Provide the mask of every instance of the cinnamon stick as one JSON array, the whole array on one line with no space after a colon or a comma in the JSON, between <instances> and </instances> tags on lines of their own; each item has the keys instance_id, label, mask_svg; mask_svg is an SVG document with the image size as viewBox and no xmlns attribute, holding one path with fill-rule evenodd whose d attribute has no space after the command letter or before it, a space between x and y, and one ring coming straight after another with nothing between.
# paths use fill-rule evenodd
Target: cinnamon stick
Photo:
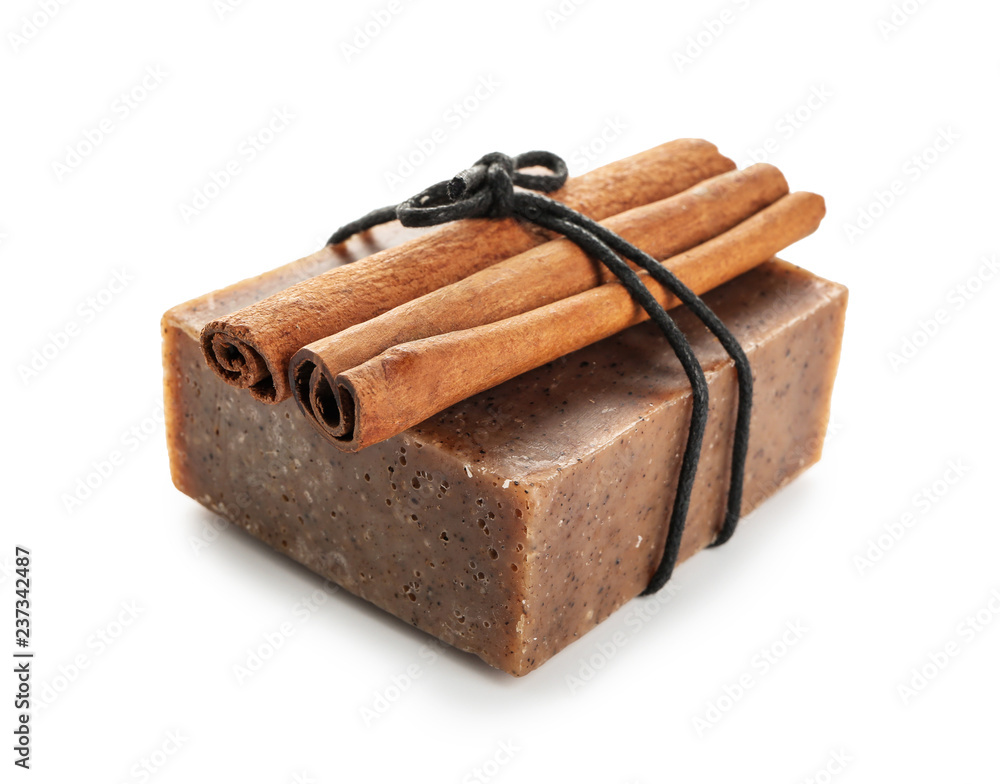
<instances>
[{"instance_id":1,"label":"cinnamon stick","mask_svg":"<svg viewBox=\"0 0 1000 784\"><path fill-rule=\"evenodd\" d=\"M336 375L361 364L396 345L495 322L550 304L615 279L612 274L568 239L558 239L537 247L397 307L377 317L305 346L292 358L290 374L293 393L304 414L331 441L349 436L349 426L336 401ZM660 261L694 247L730 229L787 194L789 188L780 170L768 164L758 164L745 170L723 173L672 197L615 215L601 223ZM685 271L693 279L705 275L705 269Z\"/></svg>"},{"instance_id":2,"label":"cinnamon stick","mask_svg":"<svg viewBox=\"0 0 1000 784\"><path fill-rule=\"evenodd\" d=\"M201 333L202 348L209 366L227 383L247 390L264 403L277 403L289 397L288 362L300 347L368 320L388 310L551 239L547 231L512 220L475 219L452 223L394 248L388 249L346 266L337 267L206 325ZM564 187L550 195L596 221L674 195L705 179L735 168L735 163L720 154L715 146L703 140L676 140L569 180Z\"/></svg>"},{"instance_id":3,"label":"cinnamon stick","mask_svg":"<svg viewBox=\"0 0 1000 784\"><path fill-rule=\"evenodd\" d=\"M648 319L621 284L612 281L559 301L501 321L397 345L362 364L340 373L322 403L343 419L344 436L329 439L342 451L353 452L391 437L466 398ZM722 234L669 260L667 266L697 294L706 292L771 258L785 247L815 231L826 212L823 198L815 194L802 192L788 195ZM646 273L639 275L664 308L676 307L680 302Z\"/></svg>"}]
</instances>

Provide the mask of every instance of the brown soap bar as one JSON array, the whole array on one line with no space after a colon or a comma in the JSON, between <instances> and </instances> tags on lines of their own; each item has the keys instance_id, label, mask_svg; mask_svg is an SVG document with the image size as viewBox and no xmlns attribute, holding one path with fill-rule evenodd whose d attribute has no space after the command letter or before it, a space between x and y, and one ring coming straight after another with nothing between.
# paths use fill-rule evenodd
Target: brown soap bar
<instances>
[{"instance_id":1,"label":"brown soap bar","mask_svg":"<svg viewBox=\"0 0 1000 784\"><path fill-rule=\"evenodd\" d=\"M312 428L290 400L268 407L220 381L205 364L199 343L199 331L210 320L263 297L280 286L267 274L174 308L163 319L167 425L173 480L180 490L311 569L417 627L514 675L530 672L644 589L661 556L691 409L688 380L655 325L637 326L455 405L402 434L352 455L338 451ZM755 395L743 512L748 512L820 457L840 348L847 294L845 288L775 259L704 296L745 347L755 374ZM682 308L671 311L688 335L709 379L711 411L680 556L682 561L710 543L723 518L735 415L736 379L731 360L705 329ZM348 249L359 256L399 239L390 227ZM297 275L316 274L316 261L275 271L284 286ZM738 533L728 547L740 547Z\"/></svg>"}]
</instances>

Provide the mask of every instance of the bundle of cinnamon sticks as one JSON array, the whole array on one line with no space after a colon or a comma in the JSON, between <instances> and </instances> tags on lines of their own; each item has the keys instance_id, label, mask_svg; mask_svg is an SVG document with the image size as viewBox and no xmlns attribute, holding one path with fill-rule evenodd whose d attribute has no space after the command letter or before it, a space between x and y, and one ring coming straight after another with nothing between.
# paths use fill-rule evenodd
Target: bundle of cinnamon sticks
<instances>
[{"instance_id":1,"label":"bundle of cinnamon sticks","mask_svg":"<svg viewBox=\"0 0 1000 784\"><path fill-rule=\"evenodd\" d=\"M324 437L343 451L352 452L394 436L459 401L647 319L646 314L606 269L571 242L512 218L464 220L448 224L404 244L310 278L205 326L201 342L208 363L227 383L244 388L264 403L278 403L293 395L303 413ZM781 172L763 163L740 171L709 142L679 139L574 178L551 196L600 223L661 262L698 295L753 268L816 229L826 212L822 197L808 192L791 193ZM643 271L640 275L657 300L668 309L680 303Z\"/></svg>"}]
</instances>

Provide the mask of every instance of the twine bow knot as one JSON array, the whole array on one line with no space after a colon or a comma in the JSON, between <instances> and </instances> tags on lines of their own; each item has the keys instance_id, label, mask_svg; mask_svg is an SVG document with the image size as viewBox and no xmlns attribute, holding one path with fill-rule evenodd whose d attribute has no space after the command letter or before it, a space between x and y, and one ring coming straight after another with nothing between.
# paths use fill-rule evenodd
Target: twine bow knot
<instances>
[{"instance_id":1,"label":"twine bow knot","mask_svg":"<svg viewBox=\"0 0 1000 784\"><path fill-rule=\"evenodd\" d=\"M530 191L550 193L565 185L568 175L567 165L561 157L547 151L530 151L512 157L498 152L489 153L450 180L437 183L400 204L380 209L338 230L329 240L329 244L338 244L355 234L394 219L409 227L426 227L468 218L502 218L519 215L533 221L540 208L528 192L515 190L515 186ZM544 167L550 173L532 173L524 170L533 167Z\"/></svg>"}]
</instances>

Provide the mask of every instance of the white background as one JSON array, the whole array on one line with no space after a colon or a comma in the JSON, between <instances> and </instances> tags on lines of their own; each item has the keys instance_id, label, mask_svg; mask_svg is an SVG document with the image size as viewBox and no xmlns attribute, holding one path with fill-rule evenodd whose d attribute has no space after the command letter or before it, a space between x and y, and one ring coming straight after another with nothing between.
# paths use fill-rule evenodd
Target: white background
<instances>
[{"instance_id":1,"label":"white background","mask_svg":"<svg viewBox=\"0 0 1000 784\"><path fill-rule=\"evenodd\" d=\"M1000 643L997 489L998 136L999 6L986 0L808 3L783 0L690 2L481 3L403 0L367 44L344 50L382 3L68 2L8 0L0 13L0 262L3 266L4 478L2 656L13 649L13 546L31 547L34 670L33 770L12 775L13 700L2 699L4 781L313 782L490 781L996 781ZM548 148L565 155L575 173L680 136L703 136L743 165L755 154L781 166L793 187L825 194L830 212L821 231L784 255L851 288L848 325L825 459L750 517L732 542L679 568L672 599L637 600L526 679L516 680L455 652L428 653L429 638L341 591L325 597L321 580L218 521L170 485L161 423L160 314L174 304L311 252L342 222L452 175L486 151ZM293 631L269 662L241 682L235 669L285 624ZM193 217L181 211L233 159L241 172ZM70 504L78 483L117 450L124 458L86 500ZM251 160L242 147L277 111L292 118ZM411 173L398 167L437 128L445 137ZM934 675L907 695L915 667ZM782 649L788 623L805 629ZM314 594L325 601L306 612L300 602ZM778 651L765 672L761 650ZM945 650L943 671L929 662Z\"/></svg>"}]
</instances>

